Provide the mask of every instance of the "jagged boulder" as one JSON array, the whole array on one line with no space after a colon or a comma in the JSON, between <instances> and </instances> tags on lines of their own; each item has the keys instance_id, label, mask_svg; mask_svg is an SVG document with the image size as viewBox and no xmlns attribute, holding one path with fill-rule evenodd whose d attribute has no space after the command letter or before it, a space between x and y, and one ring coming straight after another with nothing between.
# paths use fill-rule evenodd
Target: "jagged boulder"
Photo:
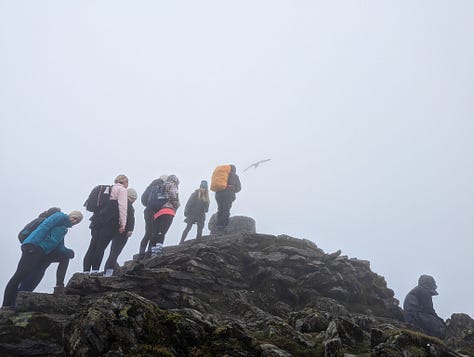
<instances>
[{"instance_id":1,"label":"jagged boulder","mask_svg":"<svg viewBox=\"0 0 474 357\"><path fill-rule=\"evenodd\" d=\"M454 314L449 323L447 343L411 330L403 321L399 304L384 278L371 271L369 262L343 256L338 252L327 254L310 241L290 237L259 234L239 233L186 241L182 245L165 247L162 256L130 261L117 270L112 278L76 273L67 284L64 295L25 293L19 294L17 311L0 310L0 356L29 356L38 355L61 356L293 356L417 356L461 356L461 352L470 354L473 321L466 315Z\"/></svg>"},{"instance_id":2,"label":"jagged boulder","mask_svg":"<svg viewBox=\"0 0 474 357\"><path fill-rule=\"evenodd\" d=\"M254 219L250 217L244 216L231 216L228 225L225 229L221 231L217 230L217 214L213 214L209 220L208 224L208 228L211 234L219 234L223 235L244 233L256 233L256 223Z\"/></svg>"},{"instance_id":3,"label":"jagged boulder","mask_svg":"<svg viewBox=\"0 0 474 357\"><path fill-rule=\"evenodd\" d=\"M457 314L452 314L451 318L447 320L447 329L446 340L448 345L453 348L466 355L470 356L474 356L474 320L466 314L460 313L455 313Z\"/></svg>"}]
</instances>

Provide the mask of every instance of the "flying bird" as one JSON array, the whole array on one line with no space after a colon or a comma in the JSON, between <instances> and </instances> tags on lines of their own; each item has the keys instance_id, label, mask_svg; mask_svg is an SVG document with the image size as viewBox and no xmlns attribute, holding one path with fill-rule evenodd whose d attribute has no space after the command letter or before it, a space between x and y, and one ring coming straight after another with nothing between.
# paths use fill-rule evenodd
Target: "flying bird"
<instances>
[{"instance_id":1,"label":"flying bird","mask_svg":"<svg viewBox=\"0 0 474 357\"><path fill-rule=\"evenodd\" d=\"M256 168L262 163L270 161L272 159L263 159L265 160L261 160L252 164L242 171L243 172L244 172L250 168L252 167Z\"/></svg>"}]
</instances>

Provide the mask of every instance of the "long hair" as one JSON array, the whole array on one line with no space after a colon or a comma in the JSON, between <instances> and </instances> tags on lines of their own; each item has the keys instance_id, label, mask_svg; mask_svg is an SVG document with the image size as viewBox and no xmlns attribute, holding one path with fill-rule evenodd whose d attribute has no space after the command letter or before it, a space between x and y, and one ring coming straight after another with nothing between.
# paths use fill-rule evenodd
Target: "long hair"
<instances>
[{"instance_id":1,"label":"long hair","mask_svg":"<svg viewBox=\"0 0 474 357\"><path fill-rule=\"evenodd\" d=\"M198 192L198 199L202 200L206 202L210 202L209 196L209 192L208 189L205 189L203 193L203 190L199 189Z\"/></svg>"}]
</instances>

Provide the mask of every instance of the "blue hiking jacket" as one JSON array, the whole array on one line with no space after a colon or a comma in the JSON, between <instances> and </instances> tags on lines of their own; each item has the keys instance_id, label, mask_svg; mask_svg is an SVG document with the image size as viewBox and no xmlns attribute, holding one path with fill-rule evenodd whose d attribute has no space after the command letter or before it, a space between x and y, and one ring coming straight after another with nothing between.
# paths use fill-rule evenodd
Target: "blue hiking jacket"
<instances>
[{"instance_id":1,"label":"blue hiking jacket","mask_svg":"<svg viewBox=\"0 0 474 357\"><path fill-rule=\"evenodd\" d=\"M49 254L53 250L58 247L61 251L65 252L68 250L64 246L64 238L71 224L68 215L62 212L56 212L45 220L24 240L22 245L27 244L32 244L38 246L43 250L45 254Z\"/></svg>"}]
</instances>

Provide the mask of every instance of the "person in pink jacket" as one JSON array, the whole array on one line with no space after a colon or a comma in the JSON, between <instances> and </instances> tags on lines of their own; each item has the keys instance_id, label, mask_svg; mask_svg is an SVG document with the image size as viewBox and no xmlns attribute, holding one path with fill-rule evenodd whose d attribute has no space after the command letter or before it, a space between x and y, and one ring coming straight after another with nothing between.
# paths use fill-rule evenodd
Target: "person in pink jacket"
<instances>
[{"instance_id":1,"label":"person in pink jacket","mask_svg":"<svg viewBox=\"0 0 474 357\"><path fill-rule=\"evenodd\" d=\"M118 233L123 235L127 222L127 215L128 197L127 190L129 182L128 177L122 174L117 176L114 181L114 185L111 187L110 200L105 210L91 222L91 232L92 238L88 249L84 257L83 266L83 272L98 275L104 252L114 236Z\"/></svg>"}]
</instances>

